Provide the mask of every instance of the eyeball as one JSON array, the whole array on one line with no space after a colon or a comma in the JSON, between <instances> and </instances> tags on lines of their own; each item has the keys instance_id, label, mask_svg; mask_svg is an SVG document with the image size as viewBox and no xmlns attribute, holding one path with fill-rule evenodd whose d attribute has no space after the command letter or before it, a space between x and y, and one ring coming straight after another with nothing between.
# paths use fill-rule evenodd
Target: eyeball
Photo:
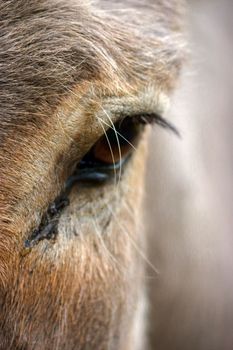
<instances>
[{"instance_id":1,"label":"eyeball","mask_svg":"<svg viewBox=\"0 0 233 350\"><path fill-rule=\"evenodd\" d=\"M82 167L86 166L87 167L98 166L99 167L104 166L104 167L116 165L120 162L129 157L135 148L137 144L139 137L141 126L132 119L134 118L126 117L126 118L118 122L107 130L103 136L96 142L88 153L84 157L80 163Z\"/></svg>"}]
</instances>

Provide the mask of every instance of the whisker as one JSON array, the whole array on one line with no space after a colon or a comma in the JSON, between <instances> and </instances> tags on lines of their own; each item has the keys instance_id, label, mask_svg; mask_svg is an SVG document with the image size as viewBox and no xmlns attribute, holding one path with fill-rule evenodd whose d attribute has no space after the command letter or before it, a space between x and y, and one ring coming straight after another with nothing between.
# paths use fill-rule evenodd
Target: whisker
<instances>
[{"instance_id":1,"label":"whisker","mask_svg":"<svg viewBox=\"0 0 233 350\"><path fill-rule=\"evenodd\" d=\"M103 111L107 117L110 122L111 125L116 137L117 143L119 154L119 163L120 165L118 178L117 187L119 186L120 181L122 173L122 168L121 163L122 159L121 148L119 139L118 134L113 122L112 121L111 117L108 114L106 110L102 107L101 107Z\"/></svg>"},{"instance_id":2,"label":"whisker","mask_svg":"<svg viewBox=\"0 0 233 350\"><path fill-rule=\"evenodd\" d=\"M136 147L127 139L119 132L115 129L116 133L124 140L136 151ZM103 123L111 129L114 130L113 127L106 122L102 119L99 117L96 118L103 120L102 121Z\"/></svg>"},{"instance_id":3,"label":"whisker","mask_svg":"<svg viewBox=\"0 0 233 350\"><path fill-rule=\"evenodd\" d=\"M133 212L128 203L125 202L127 201L123 201L122 203L127 211L131 217L132 218L134 219L137 214ZM144 278L148 279L149 280L154 280L158 277L154 275L145 274ZM143 229L141 221L138 226L138 229L142 230ZM156 270L158 271L157 268ZM153 265L154 267L154 264Z\"/></svg>"},{"instance_id":4,"label":"whisker","mask_svg":"<svg viewBox=\"0 0 233 350\"><path fill-rule=\"evenodd\" d=\"M106 131L102 124L102 119L98 118L98 122L99 121L102 128L108 144L110 150L111 156L113 162L114 172L114 180L116 186L117 183L117 175L116 164L114 154L112 148L111 143L109 139Z\"/></svg>"},{"instance_id":5,"label":"whisker","mask_svg":"<svg viewBox=\"0 0 233 350\"><path fill-rule=\"evenodd\" d=\"M99 240L101 245L105 252L107 257L108 257L113 264L113 267L118 269L118 272L125 272L122 269L122 267L114 256L111 252L107 247L102 236L102 234L100 230L99 226L97 222L96 216L94 215L92 223L93 223L94 228Z\"/></svg>"},{"instance_id":6,"label":"whisker","mask_svg":"<svg viewBox=\"0 0 233 350\"><path fill-rule=\"evenodd\" d=\"M132 245L138 253L153 271L154 271L158 276L159 272L154 265L147 257L144 252L140 249L137 244L132 238L125 228L121 225L119 220L114 220L121 229L123 233L124 232L126 234ZM115 217L115 216L110 207L108 204L106 204L108 209L111 213L113 217L114 219Z\"/></svg>"}]
</instances>

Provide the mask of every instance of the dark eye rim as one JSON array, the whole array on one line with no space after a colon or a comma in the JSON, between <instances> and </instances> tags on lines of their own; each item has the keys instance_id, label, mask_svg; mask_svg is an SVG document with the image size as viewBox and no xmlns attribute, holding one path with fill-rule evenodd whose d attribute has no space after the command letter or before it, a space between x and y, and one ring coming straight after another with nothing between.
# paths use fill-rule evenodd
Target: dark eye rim
<instances>
[{"instance_id":1,"label":"dark eye rim","mask_svg":"<svg viewBox=\"0 0 233 350\"><path fill-rule=\"evenodd\" d=\"M156 124L180 137L180 133L174 125L159 115L154 113L143 113L121 118L114 126L119 136L115 137L113 128L109 128L106 132L91 148L85 155L79 163L77 170L77 174L79 171L80 179L85 180L85 177L93 180L95 177L94 172L96 175L96 180L105 179L122 167L130 157L133 150L136 148L145 125L150 124ZM118 143L122 151L122 145L125 145L128 141L128 149L122 156L120 160L116 161L118 157L114 158L115 154L112 154L112 161L107 163L100 160L95 157L94 152L95 146L104 138L109 136L110 133L109 141L105 145L110 151L109 144L111 144L111 139L114 139L115 144ZM126 126L126 134L124 131L124 126ZM105 172L106 176L103 176Z\"/></svg>"}]
</instances>

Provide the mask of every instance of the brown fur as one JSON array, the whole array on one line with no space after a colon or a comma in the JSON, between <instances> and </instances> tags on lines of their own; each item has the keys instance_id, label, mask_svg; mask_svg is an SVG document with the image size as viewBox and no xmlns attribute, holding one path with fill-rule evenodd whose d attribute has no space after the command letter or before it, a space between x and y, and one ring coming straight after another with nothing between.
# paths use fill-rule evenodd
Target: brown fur
<instances>
[{"instance_id":1,"label":"brown fur","mask_svg":"<svg viewBox=\"0 0 233 350\"><path fill-rule=\"evenodd\" d=\"M142 292L143 278L143 265L132 242L143 246L143 235L140 228L140 206L143 181L145 150L145 140L141 144L127 168L117 189L111 184L95 188L76 187L70 195L71 203L60 218L57 242L43 241L27 253L22 244L33 229L38 226L44 211L59 193L74 166L101 135L103 131L96 117L106 110L114 122L119 116L111 112L114 108L118 111L121 105L116 102L125 99L132 102L141 111L152 108L152 104L147 102L148 91L155 90L155 95L170 93L174 86L182 60L180 29L180 16L182 8L180 1L160 1L142 4L136 1L113 2L103 1L88 4L83 1L41 0L15 1L0 1L1 27L0 50L0 170L1 177L0 200L0 348L5 349L131 349L133 342L133 321Z\"/></svg>"}]
</instances>

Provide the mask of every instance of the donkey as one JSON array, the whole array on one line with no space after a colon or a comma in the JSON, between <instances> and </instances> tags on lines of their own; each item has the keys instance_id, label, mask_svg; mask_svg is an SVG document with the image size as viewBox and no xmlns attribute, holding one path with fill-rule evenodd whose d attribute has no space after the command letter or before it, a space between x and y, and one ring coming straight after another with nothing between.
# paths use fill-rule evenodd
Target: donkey
<instances>
[{"instance_id":1,"label":"donkey","mask_svg":"<svg viewBox=\"0 0 233 350\"><path fill-rule=\"evenodd\" d=\"M0 0L0 9L0 187L0 349L49 349L108 349L127 350L146 349L145 324L145 257L140 250L146 245L143 225L142 204L149 124L153 123L176 132L175 128L162 117L169 103L169 98L176 85L184 57L182 33L183 4L181 0L157 0L153 1L117 0Z\"/></svg>"}]
</instances>

